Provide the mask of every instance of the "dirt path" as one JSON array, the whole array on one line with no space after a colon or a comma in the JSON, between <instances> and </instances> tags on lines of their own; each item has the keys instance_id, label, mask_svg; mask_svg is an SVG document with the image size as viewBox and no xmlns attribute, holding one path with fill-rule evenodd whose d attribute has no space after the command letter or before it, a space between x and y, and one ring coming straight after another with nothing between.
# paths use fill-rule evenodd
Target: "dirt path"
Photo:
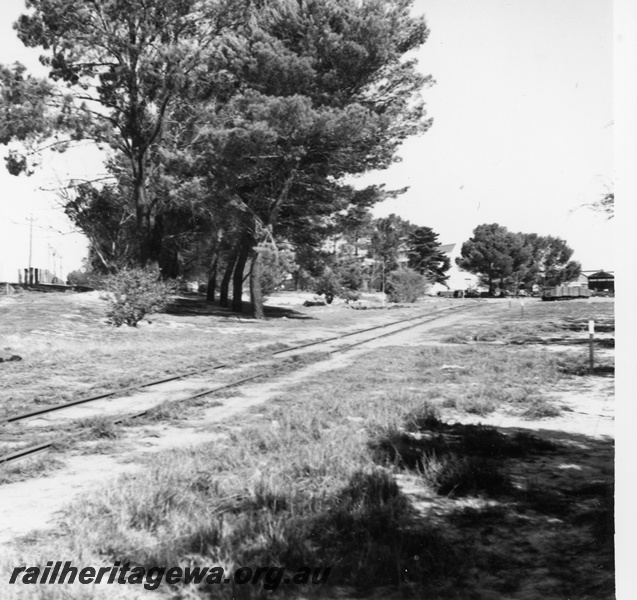
<instances>
[{"instance_id":1,"label":"dirt path","mask_svg":"<svg viewBox=\"0 0 637 600\"><path fill-rule=\"evenodd\" d=\"M139 465L131 462L131 455L141 455L166 449L195 445L215 438L216 434L209 431L210 426L231 418L250 408L267 401L288 387L326 371L341 368L370 350L385 346L415 345L427 340L429 331L460 322L480 322L493 317L493 313L500 311L499 307L479 305L475 311L446 315L437 320L369 343L266 382L242 387L235 396L223 398L222 405L206 409L195 418L179 422L179 426L161 424L144 428L141 438L139 428L134 428L115 444L125 447L125 453L70 456L62 468L54 471L48 476L0 486L0 543L6 551L11 548L13 540L26 535L37 538L36 530L54 529L60 516L59 511L76 497L110 478L139 469ZM175 395L192 390L193 382L173 382L170 391ZM87 411L78 408L76 416L87 416ZM380 321L375 314L374 321Z\"/></svg>"}]
</instances>

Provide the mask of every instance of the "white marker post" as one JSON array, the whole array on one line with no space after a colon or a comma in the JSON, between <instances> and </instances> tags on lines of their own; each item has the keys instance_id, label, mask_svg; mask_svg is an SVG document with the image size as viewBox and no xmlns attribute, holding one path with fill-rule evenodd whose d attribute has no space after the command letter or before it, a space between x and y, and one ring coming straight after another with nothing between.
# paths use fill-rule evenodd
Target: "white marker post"
<instances>
[{"instance_id":1,"label":"white marker post","mask_svg":"<svg viewBox=\"0 0 637 600\"><path fill-rule=\"evenodd\" d=\"M591 374L594 370L594 320L588 320L589 342L589 367Z\"/></svg>"},{"instance_id":2,"label":"white marker post","mask_svg":"<svg viewBox=\"0 0 637 600\"><path fill-rule=\"evenodd\" d=\"M522 297L520 297L521 316L521 318L524 318L524 298Z\"/></svg>"}]
</instances>

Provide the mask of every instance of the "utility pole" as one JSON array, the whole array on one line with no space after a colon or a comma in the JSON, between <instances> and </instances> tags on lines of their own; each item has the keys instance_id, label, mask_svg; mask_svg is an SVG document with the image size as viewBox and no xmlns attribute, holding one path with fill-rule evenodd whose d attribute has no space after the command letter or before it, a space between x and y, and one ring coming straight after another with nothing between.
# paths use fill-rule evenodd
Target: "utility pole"
<instances>
[{"instance_id":1,"label":"utility pole","mask_svg":"<svg viewBox=\"0 0 637 600\"><path fill-rule=\"evenodd\" d=\"M33 233L33 222L38 219L35 219L32 213L28 219L30 225L29 240L29 247L28 270L28 282L25 283L33 284L32 258Z\"/></svg>"},{"instance_id":2,"label":"utility pole","mask_svg":"<svg viewBox=\"0 0 637 600\"><path fill-rule=\"evenodd\" d=\"M33 223L35 219L34 218L32 214L31 214L29 218L26 220L28 220L30 224L29 241L29 251L28 266L29 270L31 269L32 265L32 250L33 228Z\"/></svg>"}]
</instances>

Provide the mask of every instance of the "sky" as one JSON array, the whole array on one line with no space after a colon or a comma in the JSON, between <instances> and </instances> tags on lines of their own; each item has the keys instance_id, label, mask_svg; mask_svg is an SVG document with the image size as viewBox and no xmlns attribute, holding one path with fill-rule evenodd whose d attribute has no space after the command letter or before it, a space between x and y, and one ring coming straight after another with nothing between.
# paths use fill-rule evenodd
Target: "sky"
<instances>
[{"instance_id":1,"label":"sky","mask_svg":"<svg viewBox=\"0 0 637 600\"><path fill-rule=\"evenodd\" d=\"M411 186L406 194L377 208L379 217L394 212L418 224L433 227L443 243L463 243L479 223L499 223L510 230L559 236L568 242L584 269L613 269L613 222L582 207L599 199L613 184L613 41L612 2L604 0L416 0L415 10L426 17L431 36L418 54L421 71L432 75L437 83L423 93L433 125L429 131L404 145L401 162L386 172L366 176L368 180L394 187Z\"/></svg>"},{"instance_id":2,"label":"sky","mask_svg":"<svg viewBox=\"0 0 637 600\"><path fill-rule=\"evenodd\" d=\"M404 195L375 207L376 217L396 213L418 225L433 227L443 244L465 242L478 224L499 223L510 230L563 237L575 251L574 256L585 270L614 269L614 221L582 207L601 198L613 186L613 9L611 0L415 0L414 12L426 16L430 38L417 54L421 71L434 77L436 84L422 92L433 124L428 132L405 143L400 152L401 161L387 170L359 177L358 184L383 183L390 189L410 187ZM87 243L62 214L56 194L50 190L69 177L86 177L100 170L98 153L88 148L50 157L32 177L12 177L0 166L0 281L17 279L17 269L28 266L30 214L33 218L32 266L65 272L80 267ZM44 75L37 61L38 51L22 47L11 26L23 9L23 0L4 0L0 22L0 62L9 64L17 60Z\"/></svg>"}]
</instances>

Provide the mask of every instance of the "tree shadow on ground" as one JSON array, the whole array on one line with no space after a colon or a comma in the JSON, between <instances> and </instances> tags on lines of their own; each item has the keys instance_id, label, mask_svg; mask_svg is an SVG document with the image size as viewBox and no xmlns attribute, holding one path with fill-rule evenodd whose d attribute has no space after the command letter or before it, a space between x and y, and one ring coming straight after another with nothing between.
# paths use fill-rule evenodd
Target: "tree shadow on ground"
<instances>
[{"instance_id":1,"label":"tree shadow on ground","mask_svg":"<svg viewBox=\"0 0 637 600\"><path fill-rule=\"evenodd\" d=\"M410 418L403 428L387 432L369 442L373 458L381 465L393 467L413 482L408 497L419 510L417 521L436 526L437 535L461 555L462 568L456 568L454 589L463 597L492 598L494 591L511 598L524 597L612 598L614 593L614 563L613 440L550 430L532 430L443 423L428 415L424 419Z\"/></svg>"},{"instance_id":2,"label":"tree shadow on ground","mask_svg":"<svg viewBox=\"0 0 637 600\"><path fill-rule=\"evenodd\" d=\"M218 302L211 303L206 300L204 295L192 293L190 294L183 294L173 299L165 310L166 313L175 316L212 316L226 318L242 318L247 319L251 318L251 305L247 302L242 302L243 312L234 312L230 309L219 306ZM281 318L303 320L314 320L314 317L298 311L289 308L274 306L268 306L267 303L264 307L265 316L269 319L279 319Z\"/></svg>"},{"instance_id":3,"label":"tree shadow on ground","mask_svg":"<svg viewBox=\"0 0 637 600\"><path fill-rule=\"evenodd\" d=\"M556 598L609 600L614 597L612 471L613 441L558 431L487 427L480 425L446 424L429 413L412 415L401 428L382 432L369 441L369 451L376 464L355 471L344 486L323 495L301 488L287 490L282 486L267 487L232 498L233 509L226 511L226 525L196 532L183 551L204 556L212 547L224 549L239 565L278 565L290 574L302 567L331 567L327 586L283 586L278 592L293 597L468 599L474 600ZM208 598L269 598L267 591L253 585L210 589Z\"/></svg>"}]
</instances>

